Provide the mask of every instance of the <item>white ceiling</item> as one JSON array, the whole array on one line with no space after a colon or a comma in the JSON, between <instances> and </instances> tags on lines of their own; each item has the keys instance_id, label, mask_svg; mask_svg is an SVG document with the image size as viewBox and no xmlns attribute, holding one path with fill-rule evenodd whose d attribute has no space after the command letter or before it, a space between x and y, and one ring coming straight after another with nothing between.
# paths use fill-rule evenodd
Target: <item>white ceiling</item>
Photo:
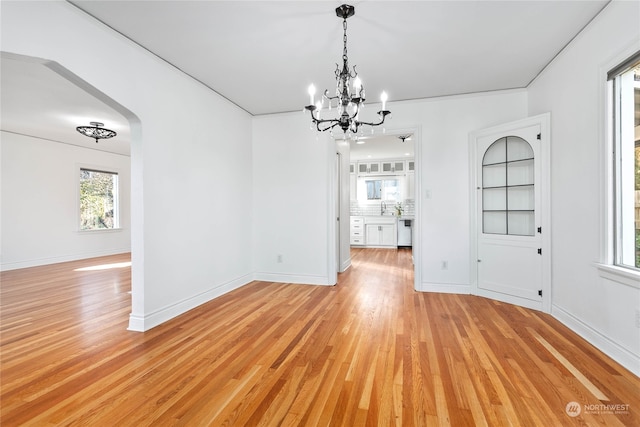
<instances>
[{"instance_id":1,"label":"white ceiling","mask_svg":"<svg viewBox=\"0 0 640 427\"><path fill-rule=\"evenodd\" d=\"M67 71L55 63L44 62L4 53L0 57L0 95L1 105L0 128L5 131L42 138L57 142L126 155L130 153L130 134L128 122L122 115L80 86L82 82L75 78ZM92 121L104 123L104 127L116 131L117 135L111 139L97 142L75 131L77 126L89 126Z\"/></svg>"},{"instance_id":2,"label":"white ceiling","mask_svg":"<svg viewBox=\"0 0 640 427\"><path fill-rule=\"evenodd\" d=\"M367 91L368 103L376 103L382 89L388 93L391 111L395 101L526 87L606 4L609 0L565 1L363 1L353 2L357 13L348 20L348 50L350 65L356 65ZM308 102L307 87L313 82L320 91L335 87L334 70L342 55L342 22L333 11L342 2L328 1L91 1L75 0L70 2L254 115L302 110ZM109 118L114 118L112 128L127 122L107 106L104 113L96 111L95 97L76 91L49 69L46 75L32 69L26 73L2 55L2 129L14 131L29 123L40 131L61 139L55 128L74 126L100 120L109 128ZM69 89L66 96L50 96L49 89L56 93ZM34 97L44 97L46 102L36 101ZM122 141L128 142L128 136L123 133ZM48 111L38 111L39 104Z\"/></svg>"},{"instance_id":3,"label":"white ceiling","mask_svg":"<svg viewBox=\"0 0 640 427\"><path fill-rule=\"evenodd\" d=\"M389 101L395 101L483 91L526 87L554 57L603 7L608 1L361 1L353 2L356 15L348 19L348 50L350 65L356 65L371 102L377 102L382 89L389 93ZM335 63L342 61L342 19L335 16L335 9L342 2L330 1L129 1L71 0L73 4L203 83L254 115L300 110L308 102L307 87L312 81L320 89L335 87Z\"/></svg>"},{"instance_id":4,"label":"white ceiling","mask_svg":"<svg viewBox=\"0 0 640 427\"><path fill-rule=\"evenodd\" d=\"M399 133L401 134L379 135L370 138L364 137L359 138L359 143L352 141L350 143L350 161L365 161L370 160L412 158L414 157L414 139L412 133ZM400 135L408 137L403 140L399 137Z\"/></svg>"}]
</instances>

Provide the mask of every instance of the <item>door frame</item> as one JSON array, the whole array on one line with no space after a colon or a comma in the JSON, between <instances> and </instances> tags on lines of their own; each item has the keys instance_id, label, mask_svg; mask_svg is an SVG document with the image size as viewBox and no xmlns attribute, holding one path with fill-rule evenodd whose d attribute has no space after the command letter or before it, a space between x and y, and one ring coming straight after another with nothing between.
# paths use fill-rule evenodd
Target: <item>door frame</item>
<instances>
[{"instance_id":1,"label":"door frame","mask_svg":"<svg viewBox=\"0 0 640 427\"><path fill-rule=\"evenodd\" d=\"M395 128L385 128L384 133L388 135L400 135L410 133L414 139L414 188L415 218L412 223L413 231L412 248L414 279L414 290L419 291L424 291L421 286L422 280L422 239L421 235L422 209L422 129L420 125ZM327 252L329 261L328 270L328 276L337 278L338 269L335 264L336 254L336 240L349 242L350 238L348 227L340 226L340 234L336 233L335 209L336 197L335 192L339 190L335 178L336 174L334 170L336 162L335 158L337 143L341 138L329 139L335 143L328 145L334 149L328 149L328 153L331 157L328 188L329 228ZM349 172L350 155L345 157L343 152L342 163L347 166L341 170ZM349 183L343 178L342 187L349 191ZM344 266L345 271L350 265L350 257L349 263ZM345 212L343 207L342 212Z\"/></svg>"},{"instance_id":2,"label":"door frame","mask_svg":"<svg viewBox=\"0 0 640 427\"><path fill-rule=\"evenodd\" d=\"M478 221L479 185L477 177L478 169L478 153L477 147L479 139L495 133L506 133L510 131L536 125L540 125L541 141L540 160L541 164L540 215L542 259L542 311L547 313L551 311L552 296L551 291L551 242L550 199L550 144L551 140L550 127L550 113L542 114L476 131L469 133L469 186L470 202L469 206L470 248L469 268L470 276L470 290L472 295L480 295L480 290L478 286ZM506 297L503 301L512 303L516 302Z\"/></svg>"}]
</instances>

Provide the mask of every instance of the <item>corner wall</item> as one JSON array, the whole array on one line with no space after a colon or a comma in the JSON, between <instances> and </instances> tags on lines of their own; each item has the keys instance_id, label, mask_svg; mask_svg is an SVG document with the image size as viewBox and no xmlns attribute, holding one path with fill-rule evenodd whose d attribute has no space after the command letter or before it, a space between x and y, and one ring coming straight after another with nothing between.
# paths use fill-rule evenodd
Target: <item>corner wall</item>
<instances>
[{"instance_id":1,"label":"corner wall","mask_svg":"<svg viewBox=\"0 0 640 427\"><path fill-rule=\"evenodd\" d=\"M393 103L388 103L393 114L384 125L387 130L418 129L416 168L416 205L422 205L417 221L420 243L419 257L415 261L422 273L416 288L423 291L470 293L469 250L469 157L468 136L470 132L526 117L527 94L525 90L512 90ZM336 146L327 134L310 129L308 113L298 112L257 117L253 121L254 206L257 214L254 223L254 268L259 279L266 280L319 284L333 284L327 265L335 261L327 259L332 231L327 226L335 215L329 208L334 196L331 182L334 169ZM449 269L441 270L441 260L448 261ZM282 263L278 263L278 254L283 255ZM372 104L368 111L378 111Z\"/></svg>"},{"instance_id":2,"label":"corner wall","mask_svg":"<svg viewBox=\"0 0 640 427\"><path fill-rule=\"evenodd\" d=\"M249 114L67 2L49 1L45 2L1 2L0 47L2 51L54 61L136 115L140 122L132 124L131 171L132 310L129 329L140 331L146 330L251 280L252 169L251 164L251 118ZM98 65L77 53L97 51L110 60Z\"/></svg>"},{"instance_id":3,"label":"corner wall","mask_svg":"<svg viewBox=\"0 0 640 427\"><path fill-rule=\"evenodd\" d=\"M596 263L608 261L604 257L608 240L606 227L608 204L604 186L607 156L605 128L605 88L607 67L615 58L640 49L640 2L613 1L564 50L529 87L529 115L551 112L551 207L552 263L552 314L574 330L636 374L640 374L640 331L636 325L636 310L640 310L640 281L612 280L601 275Z\"/></svg>"}]
</instances>

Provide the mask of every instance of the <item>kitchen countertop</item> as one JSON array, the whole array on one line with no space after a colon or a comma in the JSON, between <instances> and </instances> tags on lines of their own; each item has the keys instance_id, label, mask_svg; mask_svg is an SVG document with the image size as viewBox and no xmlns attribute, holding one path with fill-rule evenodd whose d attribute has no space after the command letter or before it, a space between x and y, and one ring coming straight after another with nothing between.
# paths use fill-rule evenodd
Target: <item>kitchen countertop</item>
<instances>
[{"instance_id":1,"label":"kitchen countertop","mask_svg":"<svg viewBox=\"0 0 640 427\"><path fill-rule=\"evenodd\" d=\"M406 216L404 215L397 217L399 216L393 215L349 215L353 217L374 218L394 218L399 219L414 220L416 216L410 215Z\"/></svg>"}]
</instances>

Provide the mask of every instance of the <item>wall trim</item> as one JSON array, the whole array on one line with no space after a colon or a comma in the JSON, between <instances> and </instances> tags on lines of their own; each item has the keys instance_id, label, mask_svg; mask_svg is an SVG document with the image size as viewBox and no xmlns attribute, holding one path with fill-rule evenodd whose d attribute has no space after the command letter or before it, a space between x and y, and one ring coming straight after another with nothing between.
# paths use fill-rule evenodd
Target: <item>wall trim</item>
<instances>
[{"instance_id":1,"label":"wall trim","mask_svg":"<svg viewBox=\"0 0 640 427\"><path fill-rule=\"evenodd\" d=\"M418 291L425 292L439 293L458 294L471 294L471 286L467 284L442 284L438 283L422 282L419 289L415 289Z\"/></svg>"},{"instance_id":2,"label":"wall trim","mask_svg":"<svg viewBox=\"0 0 640 427\"><path fill-rule=\"evenodd\" d=\"M344 272L351 267L351 257L350 257L342 263L340 267L340 273L342 273Z\"/></svg>"},{"instance_id":3,"label":"wall trim","mask_svg":"<svg viewBox=\"0 0 640 427\"><path fill-rule=\"evenodd\" d=\"M281 273L255 272L254 275L254 280L281 283L316 285L332 286L336 283L331 283L327 276L305 275L300 275Z\"/></svg>"},{"instance_id":4,"label":"wall trim","mask_svg":"<svg viewBox=\"0 0 640 427\"><path fill-rule=\"evenodd\" d=\"M4 262L0 264L0 271L6 271L18 269L34 267L53 264L75 261L99 257L105 256L116 255L124 253L131 253L131 247L127 247L125 248L120 248L87 252L50 257L41 258L37 258L26 260L10 262Z\"/></svg>"},{"instance_id":5,"label":"wall trim","mask_svg":"<svg viewBox=\"0 0 640 427\"><path fill-rule=\"evenodd\" d=\"M494 291L492 291L480 288L474 289L472 288L474 295L488 299L501 302L515 306L523 307L529 309L546 312L543 308L544 307L542 301L535 301L522 297L518 297L511 295Z\"/></svg>"},{"instance_id":6,"label":"wall trim","mask_svg":"<svg viewBox=\"0 0 640 427\"><path fill-rule=\"evenodd\" d=\"M142 316L130 314L128 330L139 332L144 332L169 320L185 313L190 310L210 301L229 292L239 288L253 281L253 277L250 273L235 279L215 286L204 292L167 306Z\"/></svg>"},{"instance_id":7,"label":"wall trim","mask_svg":"<svg viewBox=\"0 0 640 427\"><path fill-rule=\"evenodd\" d=\"M640 376L640 356L625 348L571 314L560 307L556 305L552 305L551 315L574 332L590 343L637 376Z\"/></svg>"}]
</instances>

